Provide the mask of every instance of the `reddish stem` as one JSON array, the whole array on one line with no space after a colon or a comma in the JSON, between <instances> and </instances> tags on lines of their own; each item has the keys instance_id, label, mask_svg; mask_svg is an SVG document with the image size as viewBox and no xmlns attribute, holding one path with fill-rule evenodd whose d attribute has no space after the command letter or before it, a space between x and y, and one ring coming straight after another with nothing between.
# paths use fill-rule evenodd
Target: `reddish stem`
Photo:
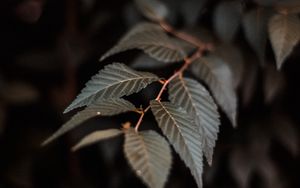
<instances>
[{"instance_id":1,"label":"reddish stem","mask_svg":"<svg viewBox=\"0 0 300 188\"><path fill-rule=\"evenodd\" d=\"M195 45L198 49L193 55L184 59L184 63L181 68L177 71L165 81L164 82L162 87L157 96L154 100L160 101L163 93L166 89L166 88L171 81L178 76L182 75L182 74L194 60L200 58L205 50L212 50L212 46L213 45L204 43L198 39L186 33L177 31L170 25L163 20L159 21L160 26L166 31L175 36L191 44ZM143 118L145 114L150 108L150 106L149 106L144 110L142 111L139 119L135 127L135 131L138 132L138 129L142 122Z\"/></svg>"}]
</instances>

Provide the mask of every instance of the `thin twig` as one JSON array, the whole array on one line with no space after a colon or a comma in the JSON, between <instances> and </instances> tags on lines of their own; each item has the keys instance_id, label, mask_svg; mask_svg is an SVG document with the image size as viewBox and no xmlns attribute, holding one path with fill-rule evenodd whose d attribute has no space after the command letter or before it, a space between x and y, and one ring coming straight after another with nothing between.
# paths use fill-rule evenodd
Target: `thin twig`
<instances>
[{"instance_id":1,"label":"thin twig","mask_svg":"<svg viewBox=\"0 0 300 188\"><path fill-rule=\"evenodd\" d=\"M138 132L138 129L142 122L143 118L145 114L145 112L142 112L138 121L135 127L135 131Z\"/></svg>"},{"instance_id":2,"label":"thin twig","mask_svg":"<svg viewBox=\"0 0 300 188\"><path fill-rule=\"evenodd\" d=\"M214 47L210 44L204 43L200 40L199 39L188 34L187 33L178 31L173 28L173 27L163 20L159 21L160 26L167 32L195 46L202 51L207 50L212 50L213 48Z\"/></svg>"},{"instance_id":3,"label":"thin twig","mask_svg":"<svg viewBox=\"0 0 300 188\"><path fill-rule=\"evenodd\" d=\"M192 56L184 58L184 63L181 68L177 71L165 81L160 80L160 81L163 85L157 96L154 100L160 101L161 97L169 83L178 76L182 76L183 72L187 69L190 64L197 59L200 58L205 50L210 50L212 49L212 45L204 43L198 39L186 33L176 31L173 27L163 20L159 21L160 26L166 31L183 40L194 45L199 49L191 55ZM140 117L135 127L135 131L138 132L138 130L141 124L145 114L150 108L150 104L145 110L137 111L140 113Z\"/></svg>"},{"instance_id":4,"label":"thin twig","mask_svg":"<svg viewBox=\"0 0 300 188\"><path fill-rule=\"evenodd\" d=\"M165 82L160 91L155 100L160 100L163 93L166 89L167 85L175 78L183 73L188 67L192 62L200 57L201 57L202 53L202 50L201 49L197 49L199 50L195 52L192 56L185 59L184 62L183 66L168 79Z\"/></svg>"}]
</instances>

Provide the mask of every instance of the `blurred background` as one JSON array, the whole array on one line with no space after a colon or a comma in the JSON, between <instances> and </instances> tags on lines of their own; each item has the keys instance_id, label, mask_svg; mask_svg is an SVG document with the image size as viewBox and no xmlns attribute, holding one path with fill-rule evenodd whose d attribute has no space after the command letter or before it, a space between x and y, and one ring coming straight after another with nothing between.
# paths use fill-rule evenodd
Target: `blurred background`
<instances>
[{"instance_id":1,"label":"blurred background","mask_svg":"<svg viewBox=\"0 0 300 188\"><path fill-rule=\"evenodd\" d=\"M76 96L87 81L105 65L116 61L131 65L137 69L149 70L166 78L178 65L165 65L161 67L152 67L153 60L136 50L119 54L102 62L98 61L99 57L115 44L125 32L137 23L145 20L130 0L112 0L108 1L84 0L2 0L0 7L0 47L0 175L0 187L7 188L53 188L90 188L102 187L106 188L135 187L144 187L143 183L137 178L126 161L122 151L123 137L101 142L73 153L69 149L83 136L92 131L112 127L120 127L121 123L128 121L135 122L138 117L130 113L113 117L104 117L92 119L45 147L39 145L72 116L75 112L62 115L63 110ZM233 73L239 98L238 126L235 130L223 114L212 167L205 164L203 179L205 188L248 188L246 187L293 188L300 187L299 122L300 90L299 86L300 70L300 44L295 48L280 72L276 70L272 49L269 40L266 44L266 56L263 64L260 56L252 49L244 35L243 26L239 25L233 39L227 40L226 36L219 36L215 29L216 18L215 13L222 1L188 0L184 1L174 0L164 0L170 11L168 20L173 26L191 33L203 40L217 44L218 53L228 61ZM197 187L190 173L178 156L174 153L174 160L170 176L166 187L178 188L187 187ZM267 10L276 0L252 1L237 1L242 8L241 17L247 12L254 10ZM154 84L147 90L130 98L137 104L144 103L154 97L159 87ZM158 129L151 114L147 114L142 129Z\"/></svg>"}]
</instances>

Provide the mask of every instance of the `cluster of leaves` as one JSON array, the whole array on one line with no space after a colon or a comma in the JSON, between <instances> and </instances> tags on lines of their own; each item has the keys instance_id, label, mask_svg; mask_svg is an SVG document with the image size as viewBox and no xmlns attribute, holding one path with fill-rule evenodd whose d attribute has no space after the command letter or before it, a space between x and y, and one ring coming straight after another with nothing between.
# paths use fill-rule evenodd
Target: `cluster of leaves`
<instances>
[{"instance_id":1,"label":"cluster of leaves","mask_svg":"<svg viewBox=\"0 0 300 188\"><path fill-rule=\"evenodd\" d=\"M153 66L160 67L162 63L169 64L177 62L181 62L183 66L167 79L163 79L156 75L148 72L136 71L124 64L116 62L106 66L88 82L86 86L72 103L66 108L65 113L80 107L87 106L75 115L47 140L42 144L47 144L90 118L97 116L111 116L127 112L135 112L141 116L135 126L131 128L131 123L125 123L121 129L111 129L93 132L82 139L73 149L73 151L96 142L123 134L125 135L124 152L129 163L140 178L150 187L163 187L167 179L172 164L171 145L190 170L198 186L202 188L203 154L210 165L213 159L213 150L218 136L220 121L217 103L233 125L237 126L237 98L235 90L238 84L234 78L235 73L230 66L234 66L222 51L226 47L213 49L211 43L204 42L193 35L184 32L178 31L168 24L165 20L169 12L167 7L159 1L153 0L135 0L136 6L151 22L137 24L111 49L101 57L101 61L118 53L133 49L139 49L157 61ZM217 37L226 44L232 41L240 24L243 23L244 32L249 44L257 54L261 62L264 63L265 49L268 33L275 55L278 69L280 68L300 39L300 21L298 15L299 9L291 8L289 4L272 4L272 11L266 8L250 10L242 17L243 9L242 4L236 1L223 1L216 7L214 17L214 26ZM123 97L139 92L153 82L158 82L162 84L161 89L146 108L136 107ZM151 109L157 123L166 139L158 133L151 130L139 131L144 115ZM169 100L163 101L161 95L167 91ZM257 16L262 14L262 19L257 19Z\"/></svg>"}]
</instances>

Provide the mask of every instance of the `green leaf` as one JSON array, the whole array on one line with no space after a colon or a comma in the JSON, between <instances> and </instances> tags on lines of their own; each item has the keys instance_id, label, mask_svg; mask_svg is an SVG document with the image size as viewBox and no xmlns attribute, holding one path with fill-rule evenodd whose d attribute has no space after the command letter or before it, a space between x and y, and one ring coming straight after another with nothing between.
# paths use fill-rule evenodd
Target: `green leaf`
<instances>
[{"instance_id":1,"label":"green leaf","mask_svg":"<svg viewBox=\"0 0 300 188\"><path fill-rule=\"evenodd\" d=\"M125 141L124 148L125 156L137 175L145 182L145 184L151 188L163 188L168 176L171 167L172 159L171 150L169 145L167 141L162 136L157 133L153 131L146 131L136 132L134 129L130 128L125 132Z\"/></svg>"},{"instance_id":2,"label":"green leaf","mask_svg":"<svg viewBox=\"0 0 300 188\"><path fill-rule=\"evenodd\" d=\"M191 172L197 183L198 187L202 187L202 177L203 165L202 146L201 139L198 127L195 124L193 120L186 111L181 108L174 105L168 102L162 102L154 100L150 102L151 109L154 115L156 120L164 135L166 135L168 139L173 146L175 150L191 171Z\"/></svg>"},{"instance_id":3,"label":"green leaf","mask_svg":"<svg viewBox=\"0 0 300 188\"><path fill-rule=\"evenodd\" d=\"M162 62L152 58L145 54L141 54L129 65L132 67L136 69L156 69L165 67L173 63L168 62ZM171 38L171 39L174 44L175 45L179 47L183 50L185 54L191 54L196 48L192 45L180 39L176 38Z\"/></svg>"},{"instance_id":4,"label":"green leaf","mask_svg":"<svg viewBox=\"0 0 300 188\"><path fill-rule=\"evenodd\" d=\"M210 166L212 162L213 150L214 146L218 136L220 122L219 118L219 114L217 110L217 107L214 102L209 93L201 84L194 80L187 78L178 77L170 82L169 87L169 98L172 103L182 107L186 112L192 116L195 120L196 125L198 126L199 132L204 140L203 148L204 152Z\"/></svg>"},{"instance_id":5,"label":"green leaf","mask_svg":"<svg viewBox=\"0 0 300 188\"><path fill-rule=\"evenodd\" d=\"M92 105L87 107L83 110L74 115L74 116L59 129L50 137L45 141L44 141L42 145L45 145L56 139L64 134L68 132L87 120L94 117L99 116L110 116L115 115L126 112L135 110L136 109L134 105L128 101L125 100L120 98L110 98L110 99L93 102Z\"/></svg>"},{"instance_id":6,"label":"green leaf","mask_svg":"<svg viewBox=\"0 0 300 188\"><path fill-rule=\"evenodd\" d=\"M68 106L64 112L65 113L82 106L89 105L95 101L100 100L111 98L116 98L129 95L138 92L144 88L149 84L155 81L157 81L160 79L155 75L150 73L144 72L136 71L123 64L119 63L114 63L106 66L88 82L87 81L86 86L72 103Z\"/></svg>"},{"instance_id":7,"label":"green leaf","mask_svg":"<svg viewBox=\"0 0 300 188\"><path fill-rule=\"evenodd\" d=\"M145 54L139 54L141 55L137 56L130 65L132 68L137 69L145 69L149 70L154 69L160 69L165 67L169 64L161 62L152 58Z\"/></svg>"},{"instance_id":8,"label":"green leaf","mask_svg":"<svg viewBox=\"0 0 300 188\"><path fill-rule=\"evenodd\" d=\"M153 21L158 21L162 20L167 16L168 12L168 10L166 6L160 1L156 0L135 0L136 5L137 7L144 16Z\"/></svg>"},{"instance_id":9,"label":"green leaf","mask_svg":"<svg viewBox=\"0 0 300 188\"><path fill-rule=\"evenodd\" d=\"M201 79L207 84L211 91L216 101L221 107L233 125L236 126L237 101L237 98L233 84L232 73L227 64L225 63L219 58L213 55L210 55L206 57L200 58L193 62L190 68L194 75L200 79Z\"/></svg>"},{"instance_id":10,"label":"green leaf","mask_svg":"<svg viewBox=\"0 0 300 188\"><path fill-rule=\"evenodd\" d=\"M300 21L298 16L296 15L281 15L277 14L279 15L274 15L269 22L269 33L271 42L276 58L277 68L280 69L283 63L290 54L299 41L300 37Z\"/></svg>"},{"instance_id":11,"label":"green leaf","mask_svg":"<svg viewBox=\"0 0 300 188\"><path fill-rule=\"evenodd\" d=\"M243 26L246 39L257 55L261 63L264 64L265 54L266 45L267 39L267 32L268 34L267 27L267 23L269 18L269 14L266 10L262 9L253 9L245 14L243 20Z\"/></svg>"},{"instance_id":12,"label":"green leaf","mask_svg":"<svg viewBox=\"0 0 300 188\"><path fill-rule=\"evenodd\" d=\"M121 135L123 132L121 130L117 129L110 129L106 130L96 131L90 134L89 134L82 139L81 140L79 143L72 147L72 151L75 151L82 148L98 142L103 140L115 137Z\"/></svg>"},{"instance_id":13,"label":"green leaf","mask_svg":"<svg viewBox=\"0 0 300 188\"><path fill-rule=\"evenodd\" d=\"M241 3L238 1L224 1L219 4L216 9L214 13L214 25L215 31L221 40L228 43L231 42L239 27L241 19L241 14L242 10Z\"/></svg>"},{"instance_id":14,"label":"green leaf","mask_svg":"<svg viewBox=\"0 0 300 188\"><path fill-rule=\"evenodd\" d=\"M227 73L230 74L230 72L232 72L232 76L233 84L234 88L238 88L243 80L244 70L245 63L244 60L243 54L240 47L232 45L227 43L224 43L215 47L214 55L218 56L226 65L227 63L229 70L231 71Z\"/></svg>"},{"instance_id":15,"label":"green leaf","mask_svg":"<svg viewBox=\"0 0 300 188\"><path fill-rule=\"evenodd\" d=\"M176 45L174 43L165 33L162 28L158 25L149 23L141 23L136 26L130 31L120 40L118 44L111 49L100 58L100 62L108 57L121 52L133 49L138 49L142 50L151 57L163 62L175 62L183 60L186 55L182 49Z\"/></svg>"}]
</instances>

